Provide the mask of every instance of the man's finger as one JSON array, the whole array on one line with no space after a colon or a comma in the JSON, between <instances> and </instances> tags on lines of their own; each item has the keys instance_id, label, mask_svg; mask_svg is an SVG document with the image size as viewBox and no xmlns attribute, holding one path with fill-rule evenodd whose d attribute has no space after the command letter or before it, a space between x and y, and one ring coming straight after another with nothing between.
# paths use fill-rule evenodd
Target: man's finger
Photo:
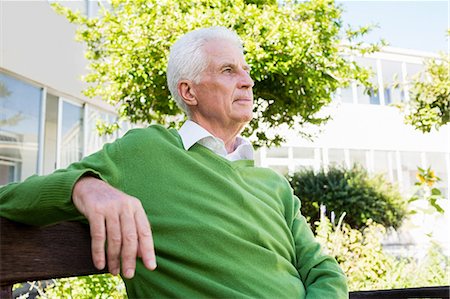
<instances>
[{"instance_id":1,"label":"man's finger","mask_svg":"<svg viewBox=\"0 0 450 299\"><path fill-rule=\"evenodd\" d=\"M138 244L139 248L139 252L145 265L148 270L153 270L157 267L152 234L150 224L143 208L136 210L135 217L136 225L139 243Z\"/></svg>"},{"instance_id":2,"label":"man's finger","mask_svg":"<svg viewBox=\"0 0 450 299\"><path fill-rule=\"evenodd\" d=\"M114 275L119 274L120 268L120 256L122 240L121 233L120 221L118 215L114 214L113 216L108 217L106 221L107 237L107 250L108 268L110 273Z\"/></svg>"},{"instance_id":3,"label":"man's finger","mask_svg":"<svg viewBox=\"0 0 450 299\"><path fill-rule=\"evenodd\" d=\"M136 229L135 221L132 212L127 210L122 213L120 217L120 221L122 234L122 248L121 252L122 264L122 270L125 278L129 279L133 277L135 272L136 262L138 243L138 239Z\"/></svg>"},{"instance_id":4,"label":"man's finger","mask_svg":"<svg viewBox=\"0 0 450 299\"><path fill-rule=\"evenodd\" d=\"M103 217L98 215L93 219L89 219L90 226L91 242L92 259L94 264L97 269L101 270L105 268L105 243L106 239L105 230L105 221Z\"/></svg>"}]
</instances>

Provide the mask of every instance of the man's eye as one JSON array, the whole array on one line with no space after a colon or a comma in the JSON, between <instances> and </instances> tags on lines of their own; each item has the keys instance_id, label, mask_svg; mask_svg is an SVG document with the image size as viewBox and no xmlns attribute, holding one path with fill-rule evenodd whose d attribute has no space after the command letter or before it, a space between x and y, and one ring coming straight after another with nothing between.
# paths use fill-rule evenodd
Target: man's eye
<instances>
[{"instance_id":1,"label":"man's eye","mask_svg":"<svg viewBox=\"0 0 450 299\"><path fill-rule=\"evenodd\" d=\"M225 68L223 71L228 73L232 71L232 68Z\"/></svg>"}]
</instances>

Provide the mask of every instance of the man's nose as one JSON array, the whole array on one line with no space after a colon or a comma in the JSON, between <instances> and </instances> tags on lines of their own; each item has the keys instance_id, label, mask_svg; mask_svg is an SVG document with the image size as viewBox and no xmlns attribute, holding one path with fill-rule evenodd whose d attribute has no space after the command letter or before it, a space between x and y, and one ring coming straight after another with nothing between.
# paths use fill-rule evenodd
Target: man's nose
<instances>
[{"instance_id":1,"label":"man's nose","mask_svg":"<svg viewBox=\"0 0 450 299\"><path fill-rule=\"evenodd\" d=\"M244 70L241 70L241 74L239 83L241 88L251 88L254 86L254 82L250 75L248 71Z\"/></svg>"}]
</instances>

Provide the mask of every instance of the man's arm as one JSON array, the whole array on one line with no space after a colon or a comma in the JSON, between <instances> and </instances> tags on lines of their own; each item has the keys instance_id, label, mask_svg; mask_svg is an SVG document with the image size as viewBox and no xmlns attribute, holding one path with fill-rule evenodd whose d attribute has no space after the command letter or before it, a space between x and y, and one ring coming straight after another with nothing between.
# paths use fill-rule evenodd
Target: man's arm
<instances>
[{"instance_id":1,"label":"man's arm","mask_svg":"<svg viewBox=\"0 0 450 299\"><path fill-rule=\"evenodd\" d=\"M151 232L148 219L138 199L125 194L113 186L120 186L123 178L120 169L121 154L120 143L118 141L107 145L100 151L80 161L46 176L33 176L20 183L14 183L0 188L0 216L16 221L28 224L41 226L63 221L88 219L91 228L93 256L94 265L102 269L105 265L105 239L108 245L108 264L110 272L116 275L119 271L119 262L121 257L123 261L124 276L128 278L134 274L136 256L141 256L147 268L153 270L156 266Z\"/></svg>"},{"instance_id":2,"label":"man's arm","mask_svg":"<svg viewBox=\"0 0 450 299\"><path fill-rule=\"evenodd\" d=\"M133 278L136 265L136 259L139 255L148 269L153 271L156 267L156 262L152 236L149 222L141 203L139 200L122 192L103 181L94 177L86 176L77 181L73 189L72 198L77 209L88 219L90 226L92 242L92 253L95 266L99 269L105 268L105 240L108 244L107 248L108 266L109 272L115 275L119 274L120 268L120 261L122 261L122 271L125 278Z\"/></svg>"},{"instance_id":3,"label":"man's arm","mask_svg":"<svg viewBox=\"0 0 450 299\"><path fill-rule=\"evenodd\" d=\"M319 299L324 298L348 298L347 278L334 258L325 254L322 249L320 244L316 240L305 218L300 214L300 201L294 196L294 218L292 224L292 231L295 242L296 250L297 262L296 266L306 290L306 298L311 299L315 298Z\"/></svg>"}]
</instances>

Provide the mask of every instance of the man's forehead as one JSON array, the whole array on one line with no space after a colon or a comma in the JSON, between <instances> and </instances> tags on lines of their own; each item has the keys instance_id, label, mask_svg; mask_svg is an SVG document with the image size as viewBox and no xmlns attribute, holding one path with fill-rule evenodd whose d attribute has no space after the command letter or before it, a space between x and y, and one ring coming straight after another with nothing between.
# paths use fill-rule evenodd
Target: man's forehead
<instances>
[{"instance_id":1,"label":"man's forehead","mask_svg":"<svg viewBox=\"0 0 450 299\"><path fill-rule=\"evenodd\" d=\"M221 64L228 64L233 63L246 64L243 51L240 47L233 43L229 41L223 40L214 40L207 42L204 46L204 52L208 59L210 63Z\"/></svg>"}]
</instances>

